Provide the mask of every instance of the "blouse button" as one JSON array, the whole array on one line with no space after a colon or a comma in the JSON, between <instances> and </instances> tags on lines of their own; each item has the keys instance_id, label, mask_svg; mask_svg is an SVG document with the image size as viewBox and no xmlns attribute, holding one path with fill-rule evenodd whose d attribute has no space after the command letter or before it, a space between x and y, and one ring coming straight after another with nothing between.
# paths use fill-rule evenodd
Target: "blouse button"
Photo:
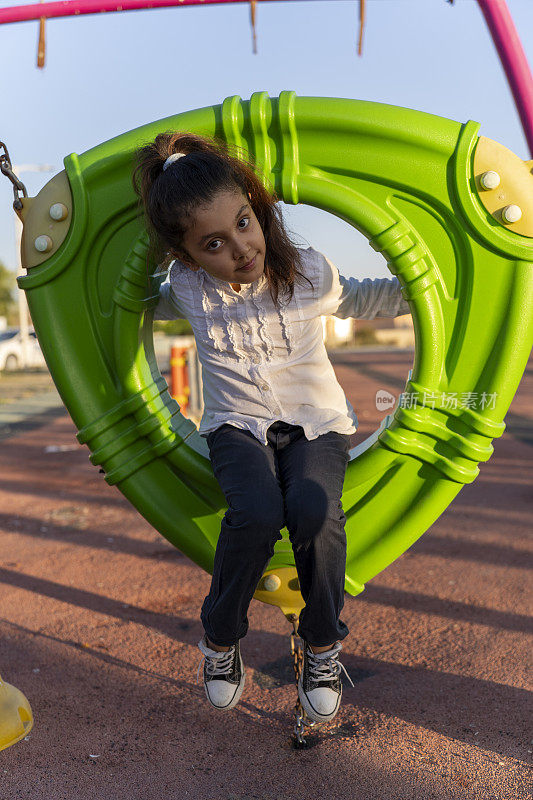
<instances>
[{"instance_id":1,"label":"blouse button","mask_svg":"<svg viewBox=\"0 0 533 800\"><path fill-rule=\"evenodd\" d=\"M246 328L246 331L245 331L249 336L252 333L251 328Z\"/></svg>"},{"instance_id":2,"label":"blouse button","mask_svg":"<svg viewBox=\"0 0 533 800\"><path fill-rule=\"evenodd\" d=\"M260 386L263 391L267 391L269 390L269 386L267 384L264 384Z\"/></svg>"},{"instance_id":3,"label":"blouse button","mask_svg":"<svg viewBox=\"0 0 533 800\"><path fill-rule=\"evenodd\" d=\"M259 363L260 360L258 356L253 356L251 359L253 363Z\"/></svg>"}]
</instances>

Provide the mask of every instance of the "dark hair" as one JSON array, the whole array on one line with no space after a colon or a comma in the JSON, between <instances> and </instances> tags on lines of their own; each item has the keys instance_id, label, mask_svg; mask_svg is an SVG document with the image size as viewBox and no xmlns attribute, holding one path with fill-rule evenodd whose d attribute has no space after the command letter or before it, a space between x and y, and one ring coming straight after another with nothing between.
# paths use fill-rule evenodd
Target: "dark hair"
<instances>
[{"instance_id":1,"label":"dark hair","mask_svg":"<svg viewBox=\"0 0 533 800\"><path fill-rule=\"evenodd\" d=\"M154 141L139 148L135 154L135 164L132 181L135 192L139 196L150 241L150 258L154 262L167 268L174 258L173 252L179 251L187 228L187 221L196 208L211 201L217 192L239 190L247 197L262 229L266 243L265 272L272 298L276 303L280 291L286 292L290 301L293 295L295 280L308 279L301 271L302 265L300 251L291 240L285 228L277 196L265 188L256 173L252 161L244 159L236 150L234 154L228 145L215 139L183 132L165 132L157 135ZM174 153L185 153L188 158L179 161L179 167L162 170L166 159Z\"/></svg>"}]
</instances>

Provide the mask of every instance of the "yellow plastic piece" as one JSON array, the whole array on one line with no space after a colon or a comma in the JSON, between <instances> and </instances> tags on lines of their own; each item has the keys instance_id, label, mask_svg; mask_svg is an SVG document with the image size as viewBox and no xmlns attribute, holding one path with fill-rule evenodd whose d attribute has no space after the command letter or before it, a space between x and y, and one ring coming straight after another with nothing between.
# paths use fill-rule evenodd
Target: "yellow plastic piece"
<instances>
[{"instance_id":1,"label":"yellow plastic piece","mask_svg":"<svg viewBox=\"0 0 533 800\"><path fill-rule=\"evenodd\" d=\"M27 736L33 726L33 715L29 702L23 693L15 687L3 681L0 675L0 750L8 748Z\"/></svg>"},{"instance_id":2,"label":"yellow plastic piece","mask_svg":"<svg viewBox=\"0 0 533 800\"><path fill-rule=\"evenodd\" d=\"M305 605L300 592L297 572L295 567L278 567L264 573L253 596L259 600L276 606L280 608L283 614L287 617L292 614L299 615ZM280 583L277 589L270 591L265 588L265 583L270 575L278 578Z\"/></svg>"},{"instance_id":3,"label":"yellow plastic piece","mask_svg":"<svg viewBox=\"0 0 533 800\"><path fill-rule=\"evenodd\" d=\"M485 137L480 137L474 154L474 170L476 185L480 200L489 213L501 224L512 231L528 237L533 237L533 161L522 161L518 156L501 144ZM508 223L502 217L503 209L510 205L517 205L523 213L521 217L517 222ZM485 189L481 182L482 175L490 170L499 174L500 184L494 189Z\"/></svg>"},{"instance_id":4,"label":"yellow plastic piece","mask_svg":"<svg viewBox=\"0 0 533 800\"><path fill-rule=\"evenodd\" d=\"M24 225L21 246L21 261L28 268L36 266L49 259L59 248L67 236L71 223L73 202L69 182L64 170L51 179L43 188L39 194L39 201L35 202L37 198L26 197L22 199L23 208L16 212ZM52 246L50 250L40 252L35 246L35 240L41 236L48 236L52 241ZM50 207L59 204L65 207L66 213L63 219L57 220L52 218L50 214Z\"/></svg>"}]
</instances>

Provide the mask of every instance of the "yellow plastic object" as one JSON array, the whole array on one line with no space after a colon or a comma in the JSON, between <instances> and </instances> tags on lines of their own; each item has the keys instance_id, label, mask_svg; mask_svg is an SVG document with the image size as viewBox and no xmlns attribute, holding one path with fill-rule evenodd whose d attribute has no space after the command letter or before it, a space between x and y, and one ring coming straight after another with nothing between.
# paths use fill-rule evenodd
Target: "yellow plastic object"
<instances>
[{"instance_id":1,"label":"yellow plastic object","mask_svg":"<svg viewBox=\"0 0 533 800\"><path fill-rule=\"evenodd\" d=\"M511 151L500 143L484 137L480 137L474 156L474 172L476 188L481 202L497 223L521 235L533 238L533 183L532 179L533 161L523 161ZM507 223L502 217L502 210L510 205L517 205L523 214L517 222ZM497 173L499 181L495 188L484 188L481 177L488 171Z\"/></svg>"},{"instance_id":2,"label":"yellow plastic object","mask_svg":"<svg viewBox=\"0 0 533 800\"><path fill-rule=\"evenodd\" d=\"M256 599L279 607L285 616L293 614L298 616L305 605L299 587L298 575L295 567L279 567L274 570L269 570L264 573L254 594Z\"/></svg>"},{"instance_id":3,"label":"yellow plastic object","mask_svg":"<svg viewBox=\"0 0 533 800\"><path fill-rule=\"evenodd\" d=\"M22 214L24 225L24 233L21 244L21 260L28 268L40 265L54 255L66 238L72 221L72 210L73 204L71 191L66 173L62 171L52 178L39 193L39 199L36 203L37 198L24 198L24 210ZM47 236L51 239L52 245L50 250L40 252L35 246L35 241L41 236ZM66 213L59 218L52 217L51 210L55 206L62 206Z\"/></svg>"},{"instance_id":4,"label":"yellow plastic object","mask_svg":"<svg viewBox=\"0 0 533 800\"><path fill-rule=\"evenodd\" d=\"M31 730L33 726L33 714L28 700L20 690L8 683L4 682L0 675L0 751L15 744L26 736Z\"/></svg>"}]
</instances>

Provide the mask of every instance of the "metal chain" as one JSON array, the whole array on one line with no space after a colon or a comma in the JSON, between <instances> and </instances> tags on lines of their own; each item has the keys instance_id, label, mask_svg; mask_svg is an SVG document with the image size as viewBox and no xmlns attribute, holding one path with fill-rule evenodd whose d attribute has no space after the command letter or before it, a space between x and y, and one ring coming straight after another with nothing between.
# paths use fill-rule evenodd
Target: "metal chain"
<instances>
[{"instance_id":1,"label":"metal chain","mask_svg":"<svg viewBox=\"0 0 533 800\"><path fill-rule=\"evenodd\" d=\"M18 192L22 192L24 197L28 197L27 191L25 185L13 174L12 166L7 147L4 143L0 141L0 151L3 147L4 153L0 152L0 170L13 184L14 198L13 208L17 211L22 209L23 205Z\"/></svg>"},{"instance_id":2,"label":"metal chain","mask_svg":"<svg viewBox=\"0 0 533 800\"><path fill-rule=\"evenodd\" d=\"M299 696L294 707L295 725L292 740L293 746L297 749L306 748L308 745L304 737L305 727L316 729L322 724L310 719L303 708ZM295 613L286 616L293 625L293 631L291 635L290 649L291 653L296 682L298 683L303 665L303 650L299 642L299 638L297 633L298 617Z\"/></svg>"}]
</instances>

